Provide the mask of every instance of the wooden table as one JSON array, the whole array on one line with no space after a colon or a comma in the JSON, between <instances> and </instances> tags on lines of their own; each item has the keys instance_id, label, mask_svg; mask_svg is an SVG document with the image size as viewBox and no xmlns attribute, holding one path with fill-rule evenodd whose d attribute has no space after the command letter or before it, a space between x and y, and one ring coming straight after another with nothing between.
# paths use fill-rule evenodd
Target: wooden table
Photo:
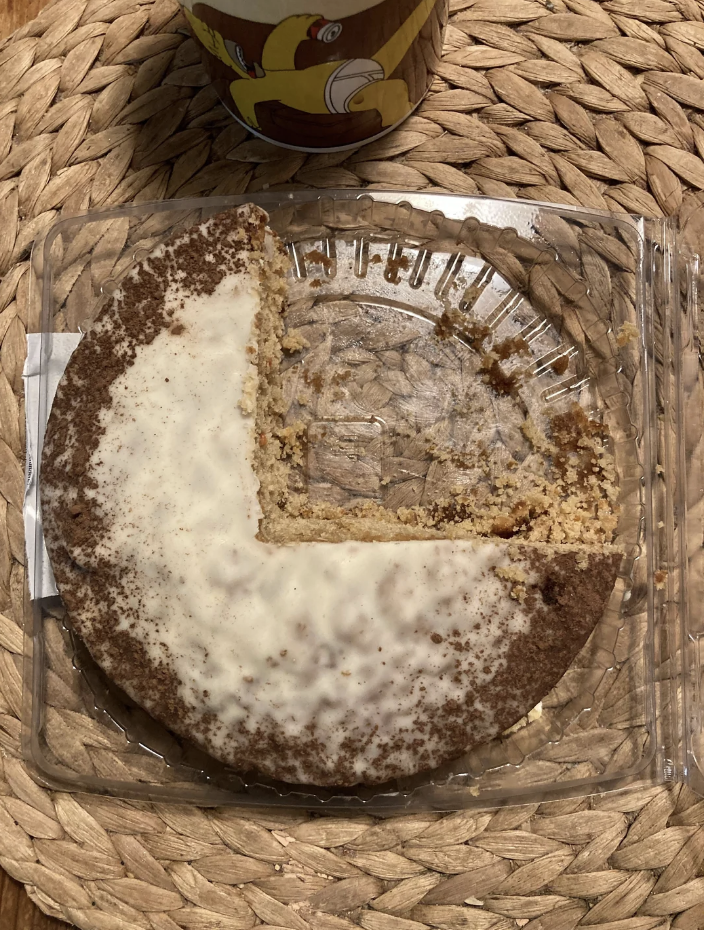
<instances>
[{"instance_id":1,"label":"wooden table","mask_svg":"<svg viewBox=\"0 0 704 930\"><path fill-rule=\"evenodd\" d=\"M67 930L67 924L47 917L31 902L21 885L11 879L5 872L0 869L0 930ZM4 38L17 28L37 15L46 0L0 0L0 38Z\"/></svg>"},{"instance_id":2,"label":"wooden table","mask_svg":"<svg viewBox=\"0 0 704 930\"><path fill-rule=\"evenodd\" d=\"M0 0L0 38L4 38L20 26L36 16L42 7L46 4L47 0Z\"/></svg>"}]
</instances>

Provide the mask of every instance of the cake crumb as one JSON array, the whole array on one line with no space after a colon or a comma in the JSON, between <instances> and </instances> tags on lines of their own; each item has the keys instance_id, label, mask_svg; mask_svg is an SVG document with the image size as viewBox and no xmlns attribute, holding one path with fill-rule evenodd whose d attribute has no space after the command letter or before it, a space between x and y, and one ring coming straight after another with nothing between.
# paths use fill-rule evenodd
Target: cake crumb
<instances>
[{"instance_id":1,"label":"cake crumb","mask_svg":"<svg viewBox=\"0 0 704 930\"><path fill-rule=\"evenodd\" d=\"M530 349L526 340L520 337L507 338L494 346L493 352L499 360L507 360L513 356L530 356Z\"/></svg>"},{"instance_id":2,"label":"cake crumb","mask_svg":"<svg viewBox=\"0 0 704 930\"><path fill-rule=\"evenodd\" d=\"M257 402L258 380L257 374L255 368L245 376L241 397L238 402L238 405L244 414L251 415L255 412Z\"/></svg>"},{"instance_id":3,"label":"cake crumb","mask_svg":"<svg viewBox=\"0 0 704 930\"><path fill-rule=\"evenodd\" d=\"M494 569L495 574L500 578L504 580L511 581L521 584L527 580L527 574L520 568L513 566L506 567L496 566Z\"/></svg>"},{"instance_id":4,"label":"cake crumb","mask_svg":"<svg viewBox=\"0 0 704 930\"><path fill-rule=\"evenodd\" d=\"M654 582L656 590L663 590L665 589L668 576L668 572L664 570L659 570L654 573Z\"/></svg>"},{"instance_id":5,"label":"cake crumb","mask_svg":"<svg viewBox=\"0 0 704 930\"><path fill-rule=\"evenodd\" d=\"M399 272L401 270L407 270L410 266L409 258L405 255L401 255L400 257L396 258L389 256L387 260L387 269L388 279L393 283L398 283L400 279Z\"/></svg>"},{"instance_id":6,"label":"cake crumb","mask_svg":"<svg viewBox=\"0 0 704 930\"><path fill-rule=\"evenodd\" d=\"M629 321L625 321L618 329L616 335L616 342L619 347L623 347L639 337L639 331L636 325Z\"/></svg>"},{"instance_id":7,"label":"cake crumb","mask_svg":"<svg viewBox=\"0 0 704 930\"><path fill-rule=\"evenodd\" d=\"M281 447L280 457L283 459L289 459L295 464L302 464L305 443L304 438L307 431L306 425L301 421L297 421L289 425L275 430L275 436L280 441Z\"/></svg>"},{"instance_id":8,"label":"cake crumb","mask_svg":"<svg viewBox=\"0 0 704 930\"><path fill-rule=\"evenodd\" d=\"M569 359L567 355L562 355L554 361L551 366L554 373L558 375L563 375L567 371L569 364Z\"/></svg>"},{"instance_id":9,"label":"cake crumb","mask_svg":"<svg viewBox=\"0 0 704 930\"><path fill-rule=\"evenodd\" d=\"M289 353L295 353L310 347L310 343L298 329L290 329L281 341L282 348Z\"/></svg>"},{"instance_id":10,"label":"cake crumb","mask_svg":"<svg viewBox=\"0 0 704 930\"><path fill-rule=\"evenodd\" d=\"M314 249L306 253L306 258L313 263L317 263L323 265L324 268L329 269L333 263L333 259L332 259L318 249Z\"/></svg>"}]
</instances>

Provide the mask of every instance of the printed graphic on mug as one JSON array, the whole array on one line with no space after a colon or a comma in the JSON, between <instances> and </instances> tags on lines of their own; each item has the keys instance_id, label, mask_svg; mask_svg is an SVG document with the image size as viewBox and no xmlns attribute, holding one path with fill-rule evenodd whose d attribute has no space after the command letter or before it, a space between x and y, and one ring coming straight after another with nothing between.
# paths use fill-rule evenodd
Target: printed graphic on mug
<instances>
[{"instance_id":1,"label":"printed graphic on mug","mask_svg":"<svg viewBox=\"0 0 704 930\"><path fill-rule=\"evenodd\" d=\"M192 31L205 53L204 60L220 97L236 118L258 135L282 145L310 151L338 150L354 146L389 132L411 112L427 92L442 50L442 36L447 17L448 0L208 0L187 0L185 12Z\"/></svg>"}]
</instances>

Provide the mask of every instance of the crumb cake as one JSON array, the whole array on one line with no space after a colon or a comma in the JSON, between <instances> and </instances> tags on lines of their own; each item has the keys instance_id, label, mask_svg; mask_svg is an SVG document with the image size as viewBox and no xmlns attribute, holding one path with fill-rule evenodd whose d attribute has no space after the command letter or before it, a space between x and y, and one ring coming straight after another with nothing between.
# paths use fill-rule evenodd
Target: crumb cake
<instances>
[{"instance_id":1,"label":"crumb cake","mask_svg":"<svg viewBox=\"0 0 704 930\"><path fill-rule=\"evenodd\" d=\"M311 299L287 301L287 255L260 208L249 205L220 214L166 242L133 268L88 330L66 369L51 412L42 462L43 521L48 551L71 624L108 675L162 723L241 772L255 771L290 783L339 786L377 784L434 768L511 727L542 699L569 667L605 610L622 558L612 541L616 518L615 483L603 429L576 408L540 422L518 397L522 344L502 345L469 318L442 314L432 334L375 348L356 341L345 366L332 365L325 345L331 326L370 332L373 324L352 301L329 301L317 312ZM473 386L456 418L475 422L446 450L436 412L420 417L413 403L428 390L434 355L451 355L459 332ZM370 383L385 417L334 418L337 400L371 396ZM503 423L509 437L497 467L492 437L476 431L483 418ZM374 378L357 377L362 365L374 368Z\"/></svg>"}]
</instances>

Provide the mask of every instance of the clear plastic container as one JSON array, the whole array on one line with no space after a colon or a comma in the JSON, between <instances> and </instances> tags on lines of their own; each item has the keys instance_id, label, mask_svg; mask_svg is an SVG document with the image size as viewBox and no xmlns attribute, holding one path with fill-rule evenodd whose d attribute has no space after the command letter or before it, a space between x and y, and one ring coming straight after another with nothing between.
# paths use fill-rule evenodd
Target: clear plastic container
<instances>
[{"instance_id":1,"label":"clear plastic container","mask_svg":"<svg viewBox=\"0 0 704 930\"><path fill-rule=\"evenodd\" d=\"M692 606L701 603L704 514L701 474L702 420L697 308L701 295L701 271L695 247L701 217L695 214L681 234L669 222L544 204L426 193L296 192L244 197L207 198L127 206L60 220L33 249L29 332L39 334L36 431L46 422L52 378L48 359L57 333L81 333L129 267L175 231L244 201L260 204L290 251L290 298L306 307L337 297L352 297L361 309L335 351L360 366L374 353L377 379L393 387L399 379L398 346L406 343L410 319L427 383L422 390L366 396L369 417L353 417L342 405L310 414L307 477L311 497L341 503L361 499L414 503L452 482L475 479L442 464L453 459L452 439L438 431L439 466L419 473L403 461L391 467L379 454L377 407L400 429L408 404L432 426L443 414L438 400L458 361L448 342L442 359L425 360L441 314L471 304L476 317L505 336L520 336L529 345L525 402L558 411L575 402L607 427L618 478L620 513L615 541L627 555L603 617L563 679L518 726L442 769L380 787L335 790L286 785L258 777L244 778L164 729L107 680L68 625L58 596L27 597L23 747L33 775L47 787L102 793L119 797L219 805L273 805L386 812L419 809L459 809L597 793L628 785L680 780L703 792L700 639L704 626ZM40 531L35 541L33 590L41 594L46 558ZM362 484L346 479L340 452L364 466ZM28 492L27 509L39 514L37 474ZM314 316L301 324L311 339L320 339ZM506 446L521 441L507 429ZM444 369L444 388L431 383Z\"/></svg>"}]
</instances>

